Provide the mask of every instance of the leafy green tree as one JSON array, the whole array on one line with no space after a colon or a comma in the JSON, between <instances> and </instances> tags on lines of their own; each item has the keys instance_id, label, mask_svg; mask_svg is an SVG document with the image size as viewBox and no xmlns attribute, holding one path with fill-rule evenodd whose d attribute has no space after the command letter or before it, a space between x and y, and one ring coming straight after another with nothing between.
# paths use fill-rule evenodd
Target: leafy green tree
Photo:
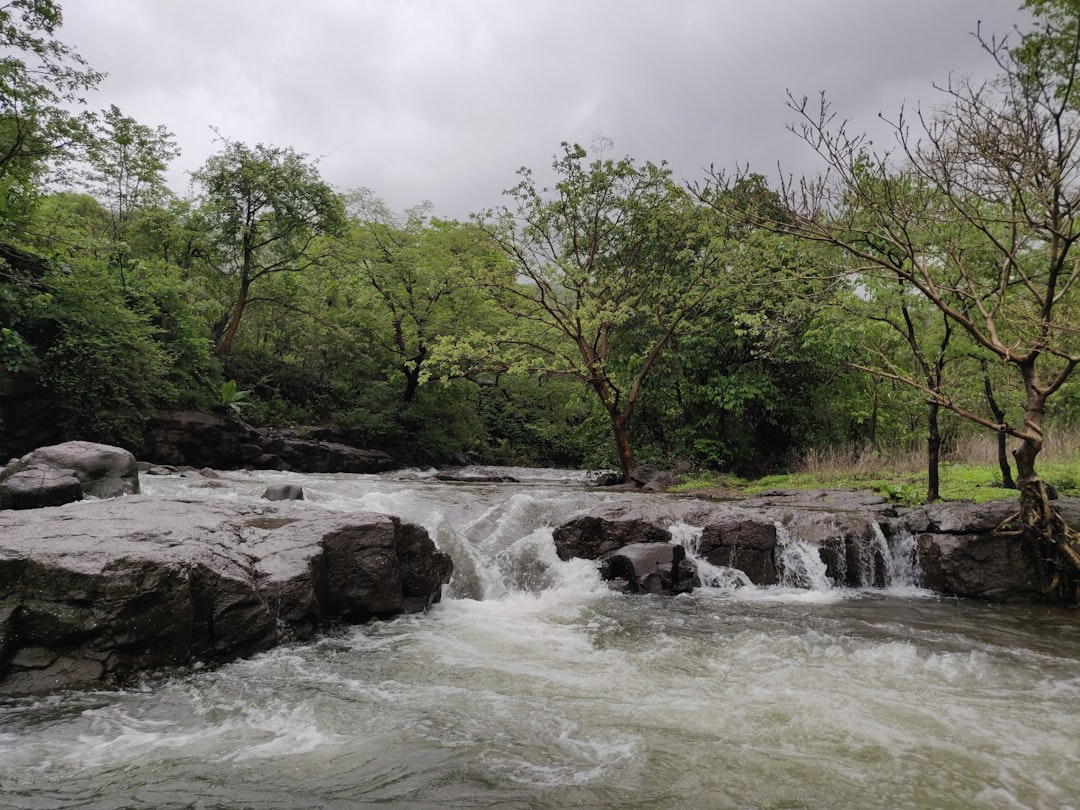
<instances>
[{"instance_id":1,"label":"leafy green tree","mask_svg":"<svg viewBox=\"0 0 1080 810\"><path fill-rule=\"evenodd\" d=\"M291 149L258 145L254 147L228 140L223 149L192 176L202 189L202 211L213 232L213 252L205 258L228 282L229 301L217 335L216 353L225 355L232 345L247 307L254 302L275 303L252 295L252 287L272 274L303 272L323 262L329 254L329 246L318 241L321 235L339 233L344 225L344 209L340 196L320 177L316 165Z\"/></svg>"},{"instance_id":2,"label":"leafy green tree","mask_svg":"<svg viewBox=\"0 0 1080 810\"><path fill-rule=\"evenodd\" d=\"M95 125L89 135L85 148L86 171L83 177L83 185L108 210L112 244L109 261L120 271L122 281L132 254L132 246L128 243L136 217L142 212L160 209L170 196L164 177L168 164L180 154L173 136L163 125L155 128L139 123L112 105Z\"/></svg>"},{"instance_id":3,"label":"leafy green tree","mask_svg":"<svg viewBox=\"0 0 1080 810\"><path fill-rule=\"evenodd\" d=\"M551 188L539 187L528 169L520 170L521 181L507 193L513 204L485 212L476 218L477 225L500 246L507 260L489 268L482 280L500 306L513 319L510 330L497 336L478 332L458 346L467 354L488 358L489 365L529 375L574 377L596 395L609 420L620 469L625 479L636 466L628 428L645 383L671 340L691 333L730 296L745 273L734 245L720 239L706 213L672 177L667 166L598 158L589 162L585 148L564 143L552 165L557 179Z\"/></svg>"},{"instance_id":4,"label":"leafy green tree","mask_svg":"<svg viewBox=\"0 0 1080 810\"><path fill-rule=\"evenodd\" d=\"M428 373L426 365L435 342L448 339L484 322L493 315L489 303L479 294L475 268L490 262L495 249L488 238L474 226L431 218L429 203L407 210L403 216L396 216L371 192L363 190L349 196L351 227L344 240L342 257L347 275L353 278L357 300L352 309L358 317L351 319L351 329L364 332L391 359L395 372L404 378L401 401L410 404Z\"/></svg>"},{"instance_id":5,"label":"leafy green tree","mask_svg":"<svg viewBox=\"0 0 1080 810\"><path fill-rule=\"evenodd\" d=\"M52 0L11 0L0 5L0 162L0 223L10 226L26 213L30 201L38 192L41 180L49 166L70 155L71 147L83 134L90 115L72 111L85 103L82 94L98 84L103 75L90 69L77 53L54 37L63 20L60 6Z\"/></svg>"}]
</instances>

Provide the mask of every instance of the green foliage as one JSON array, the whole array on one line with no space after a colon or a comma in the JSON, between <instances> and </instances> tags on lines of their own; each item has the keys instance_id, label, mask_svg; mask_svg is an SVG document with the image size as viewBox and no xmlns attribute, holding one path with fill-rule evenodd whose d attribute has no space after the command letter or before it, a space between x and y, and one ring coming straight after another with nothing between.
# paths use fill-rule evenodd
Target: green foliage
<instances>
[{"instance_id":1,"label":"green foliage","mask_svg":"<svg viewBox=\"0 0 1080 810\"><path fill-rule=\"evenodd\" d=\"M0 363L8 372L18 372L28 367L34 360L35 354L32 348L22 337L19 333L9 327L0 327Z\"/></svg>"},{"instance_id":2,"label":"green foliage","mask_svg":"<svg viewBox=\"0 0 1080 810\"><path fill-rule=\"evenodd\" d=\"M223 151L211 157L202 168L191 175L202 191L202 214L212 234L204 256L221 276L225 297L222 306L227 318L218 324L217 352L222 355L230 350L251 297L252 285L273 274L302 272L320 264L328 255L320 236L339 234L345 225L344 207L340 196L321 179L316 164L291 149L226 141ZM273 302L283 306L290 302Z\"/></svg>"},{"instance_id":3,"label":"green foliage","mask_svg":"<svg viewBox=\"0 0 1080 810\"><path fill-rule=\"evenodd\" d=\"M58 271L50 278L49 293L37 297L31 304L27 332L42 349L40 369L42 383L55 399L59 425L64 436L137 447L141 444L144 421L162 402L163 382L170 364L168 354L157 340L159 332L147 319L127 306L122 293L114 281L98 269L90 267Z\"/></svg>"},{"instance_id":4,"label":"green foliage","mask_svg":"<svg viewBox=\"0 0 1080 810\"><path fill-rule=\"evenodd\" d=\"M244 390L239 390L235 379L231 379L222 383L218 389L218 404L221 408L228 409L238 416L242 413L244 406L248 404L246 400L251 392Z\"/></svg>"},{"instance_id":5,"label":"green foliage","mask_svg":"<svg viewBox=\"0 0 1080 810\"><path fill-rule=\"evenodd\" d=\"M90 116L72 111L83 104L82 93L96 85L103 75L90 69L78 54L54 37L62 22L60 6L51 0L11 0L0 7L0 227L9 230L24 223L48 167L56 169L62 160L71 156L70 147L84 132Z\"/></svg>"}]
</instances>

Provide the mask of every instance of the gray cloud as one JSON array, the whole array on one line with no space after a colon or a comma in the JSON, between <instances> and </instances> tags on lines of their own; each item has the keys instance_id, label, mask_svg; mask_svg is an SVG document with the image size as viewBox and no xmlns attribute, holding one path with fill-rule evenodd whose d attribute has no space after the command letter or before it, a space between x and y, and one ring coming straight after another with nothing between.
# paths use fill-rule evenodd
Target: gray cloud
<instances>
[{"instance_id":1,"label":"gray cloud","mask_svg":"<svg viewBox=\"0 0 1080 810\"><path fill-rule=\"evenodd\" d=\"M114 103L145 124L164 125L176 134L184 153L172 172L173 185L184 191L186 175L217 149L211 126L233 140L290 146L319 158L325 178L341 189L369 186L398 209L429 198L440 215L458 217L500 202L500 191L513 184L518 166L545 168L562 140L590 143L599 133L614 141L614 153L652 161L667 160L682 178L701 178L704 167L743 164L773 176L778 162L798 174L815 168L807 149L784 128L794 117L785 106L785 90L808 96L825 89L841 115L873 132L878 112L894 113L902 102L934 104L933 81L945 82L951 73L980 77L994 68L971 34L980 18L986 31L1008 33L1021 18L1017 0L790 0L505 0L187 0L181 4L135 0L68 1L61 38L109 76L89 103L100 108Z\"/></svg>"}]
</instances>

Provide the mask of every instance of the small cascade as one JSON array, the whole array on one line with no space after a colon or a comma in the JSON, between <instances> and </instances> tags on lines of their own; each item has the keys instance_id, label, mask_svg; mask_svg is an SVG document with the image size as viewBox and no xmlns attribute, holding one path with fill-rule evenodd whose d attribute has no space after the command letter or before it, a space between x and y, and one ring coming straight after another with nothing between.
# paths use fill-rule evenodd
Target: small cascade
<instances>
[{"instance_id":1,"label":"small cascade","mask_svg":"<svg viewBox=\"0 0 1080 810\"><path fill-rule=\"evenodd\" d=\"M786 526L778 521L774 524L776 529L776 559L781 577L781 586L822 591L831 590L834 584L827 575L827 567L821 556L817 547L812 544L792 537Z\"/></svg>"},{"instance_id":2,"label":"small cascade","mask_svg":"<svg viewBox=\"0 0 1080 810\"><path fill-rule=\"evenodd\" d=\"M558 559L552 537L553 527L579 507L580 496L554 495L541 489L533 492L519 492L490 505L471 520L454 528L444 521L433 530L428 526L439 547L449 553L455 564L455 570L446 594L451 598L481 600L504 599L519 593L537 593L571 583L579 588L578 566Z\"/></svg>"},{"instance_id":3,"label":"small cascade","mask_svg":"<svg viewBox=\"0 0 1080 810\"><path fill-rule=\"evenodd\" d=\"M703 527L696 527L680 522L669 525L668 529L672 536L672 543L683 547L686 551L686 557L694 563L699 587L726 589L738 588L752 585L750 578L742 571L736 568L714 565L700 555L700 542L703 531Z\"/></svg>"},{"instance_id":4,"label":"small cascade","mask_svg":"<svg viewBox=\"0 0 1080 810\"><path fill-rule=\"evenodd\" d=\"M894 588L907 587L919 587L921 575L914 535L905 527L900 527L894 538L889 554L885 556L887 576L886 587ZM875 528L880 532L880 527L875 524Z\"/></svg>"}]
</instances>

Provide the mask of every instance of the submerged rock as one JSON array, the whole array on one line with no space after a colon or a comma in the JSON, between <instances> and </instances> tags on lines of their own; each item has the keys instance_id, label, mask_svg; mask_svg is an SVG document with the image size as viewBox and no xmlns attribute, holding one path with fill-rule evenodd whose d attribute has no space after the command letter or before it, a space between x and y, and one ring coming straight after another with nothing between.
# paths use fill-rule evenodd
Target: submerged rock
<instances>
[{"instance_id":1,"label":"submerged rock","mask_svg":"<svg viewBox=\"0 0 1080 810\"><path fill-rule=\"evenodd\" d=\"M453 569L450 557L437 550L424 530L391 517L369 513L332 513L299 503L251 505L132 497L117 500L88 502L53 508L0 513L0 694L41 693L57 689L120 684L151 668L223 662L295 639L303 639L337 621L359 622L422 610L438 598Z\"/></svg>"}]
</instances>

